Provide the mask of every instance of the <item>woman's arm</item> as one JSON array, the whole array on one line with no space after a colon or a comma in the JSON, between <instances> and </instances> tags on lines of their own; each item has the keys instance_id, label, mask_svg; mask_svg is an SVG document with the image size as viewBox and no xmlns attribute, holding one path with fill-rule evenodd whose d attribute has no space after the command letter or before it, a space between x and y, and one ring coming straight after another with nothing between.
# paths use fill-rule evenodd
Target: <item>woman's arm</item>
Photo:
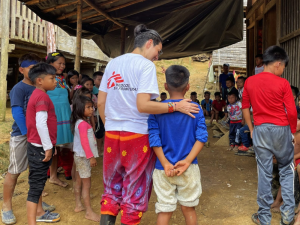
<instances>
[{"instance_id":1,"label":"woman's arm","mask_svg":"<svg viewBox=\"0 0 300 225\"><path fill-rule=\"evenodd\" d=\"M105 125L105 107L107 95L107 93L102 91L99 91L98 98L98 102L97 107L98 105L99 114L104 125Z\"/></svg>"},{"instance_id":2,"label":"woman's arm","mask_svg":"<svg viewBox=\"0 0 300 225\"><path fill-rule=\"evenodd\" d=\"M161 114L168 113L168 103L163 103L151 101L151 94L144 93L141 93L137 94L137 108L140 113L157 114ZM179 102L175 102L175 110L188 115L192 117L192 118L196 118L195 117L192 113L197 113L199 112L199 108L197 104L189 103L192 101L188 99L185 99ZM99 94L100 96L100 91ZM101 116L101 111L100 114Z\"/></svg>"}]
</instances>

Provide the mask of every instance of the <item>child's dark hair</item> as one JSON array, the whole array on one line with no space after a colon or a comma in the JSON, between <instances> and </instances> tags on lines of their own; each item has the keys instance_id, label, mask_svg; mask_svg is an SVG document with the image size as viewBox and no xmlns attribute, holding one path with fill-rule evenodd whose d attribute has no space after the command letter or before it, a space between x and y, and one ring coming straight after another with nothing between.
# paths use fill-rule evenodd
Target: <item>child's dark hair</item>
<instances>
[{"instance_id":1,"label":"child's dark hair","mask_svg":"<svg viewBox=\"0 0 300 225\"><path fill-rule=\"evenodd\" d=\"M166 96L167 95L164 91L163 93L162 91L161 96L164 95Z\"/></svg>"},{"instance_id":2,"label":"child's dark hair","mask_svg":"<svg viewBox=\"0 0 300 225\"><path fill-rule=\"evenodd\" d=\"M263 57L263 64L268 65L271 63L277 62L278 61L283 62L287 67L289 60L289 58L287 54L284 49L278 46L275 45L270 47L264 52Z\"/></svg>"},{"instance_id":3,"label":"child's dark hair","mask_svg":"<svg viewBox=\"0 0 300 225\"><path fill-rule=\"evenodd\" d=\"M228 93L228 96L234 95L238 100L238 96L236 92L234 91L232 91Z\"/></svg>"},{"instance_id":4,"label":"child's dark hair","mask_svg":"<svg viewBox=\"0 0 300 225\"><path fill-rule=\"evenodd\" d=\"M191 92L191 96L197 96L197 93L195 92Z\"/></svg>"},{"instance_id":5,"label":"child's dark hair","mask_svg":"<svg viewBox=\"0 0 300 225\"><path fill-rule=\"evenodd\" d=\"M263 54L258 54L254 57L257 58L263 59Z\"/></svg>"},{"instance_id":6,"label":"child's dark hair","mask_svg":"<svg viewBox=\"0 0 300 225\"><path fill-rule=\"evenodd\" d=\"M147 41L151 39L153 40L153 46L155 46L163 42L161 37L155 30L147 29L147 28L144 24L140 24L135 27L134 32L135 39L134 42L134 49L137 48L142 48Z\"/></svg>"},{"instance_id":7,"label":"child's dark hair","mask_svg":"<svg viewBox=\"0 0 300 225\"><path fill-rule=\"evenodd\" d=\"M36 80L37 78L45 76L49 74L52 75L56 75L56 69L52 66L46 63L39 63L35 65L30 69L28 74L29 78L32 82L34 85L36 82Z\"/></svg>"},{"instance_id":8,"label":"child's dark hair","mask_svg":"<svg viewBox=\"0 0 300 225\"><path fill-rule=\"evenodd\" d=\"M67 84L70 88L72 86L70 82L70 78L74 76L77 76L79 79L79 73L75 70L70 70L68 73L68 75L66 81Z\"/></svg>"},{"instance_id":9,"label":"child's dark hair","mask_svg":"<svg viewBox=\"0 0 300 225\"><path fill-rule=\"evenodd\" d=\"M215 92L214 94L215 98L217 96L221 97L221 93L219 92Z\"/></svg>"},{"instance_id":10,"label":"child's dark hair","mask_svg":"<svg viewBox=\"0 0 300 225\"><path fill-rule=\"evenodd\" d=\"M49 63L54 63L56 61L61 57L65 58L66 59L64 55L62 53L58 52L51 52L53 53L49 53L47 56L46 63L51 64Z\"/></svg>"},{"instance_id":11,"label":"child's dark hair","mask_svg":"<svg viewBox=\"0 0 300 225\"><path fill-rule=\"evenodd\" d=\"M170 90L183 91L184 88L188 85L190 73L189 73L188 69L182 66L178 65L172 65L166 70L165 74L166 78L166 82Z\"/></svg>"},{"instance_id":12,"label":"child's dark hair","mask_svg":"<svg viewBox=\"0 0 300 225\"><path fill-rule=\"evenodd\" d=\"M241 76L238 77L239 80L243 80L244 84L246 80L246 78L242 76Z\"/></svg>"},{"instance_id":13,"label":"child's dark hair","mask_svg":"<svg viewBox=\"0 0 300 225\"><path fill-rule=\"evenodd\" d=\"M79 96L84 96L88 94L92 97L92 93L87 88L83 86L83 87L80 88L76 90L75 91L73 95L72 103L73 102L74 102L75 99Z\"/></svg>"},{"instance_id":14,"label":"child's dark hair","mask_svg":"<svg viewBox=\"0 0 300 225\"><path fill-rule=\"evenodd\" d=\"M27 60L28 61L36 61L38 63L42 62L42 59L37 55L33 53L30 53L22 55L18 60L18 63L21 68L21 66L22 62Z\"/></svg>"},{"instance_id":15,"label":"child's dark hair","mask_svg":"<svg viewBox=\"0 0 300 225\"><path fill-rule=\"evenodd\" d=\"M98 75L99 76L103 76L103 72L99 71L95 71L97 72L94 72L93 77L93 79L96 79Z\"/></svg>"},{"instance_id":16,"label":"child's dark hair","mask_svg":"<svg viewBox=\"0 0 300 225\"><path fill-rule=\"evenodd\" d=\"M77 97L73 102L73 110L71 114L70 122L71 124L71 130L74 135L75 127L75 125L78 119L84 119L85 104L89 103L93 104L93 102L91 98L85 96L79 95L81 96L77 96Z\"/></svg>"},{"instance_id":17,"label":"child's dark hair","mask_svg":"<svg viewBox=\"0 0 300 225\"><path fill-rule=\"evenodd\" d=\"M94 87L94 80L92 78L88 77L83 77L85 78L82 78L80 83L83 87L85 83L89 81L91 81Z\"/></svg>"},{"instance_id":18,"label":"child's dark hair","mask_svg":"<svg viewBox=\"0 0 300 225\"><path fill-rule=\"evenodd\" d=\"M209 95L212 94L208 91L206 91L205 90L204 95L209 94Z\"/></svg>"},{"instance_id":19,"label":"child's dark hair","mask_svg":"<svg viewBox=\"0 0 300 225\"><path fill-rule=\"evenodd\" d=\"M233 77L232 76L228 76L230 77L227 77L226 81L231 81L233 84L235 82Z\"/></svg>"},{"instance_id":20,"label":"child's dark hair","mask_svg":"<svg viewBox=\"0 0 300 225\"><path fill-rule=\"evenodd\" d=\"M291 85L291 87L292 91L295 96L298 96L299 92L299 89L296 87Z\"/></svg>"}]
</instances>

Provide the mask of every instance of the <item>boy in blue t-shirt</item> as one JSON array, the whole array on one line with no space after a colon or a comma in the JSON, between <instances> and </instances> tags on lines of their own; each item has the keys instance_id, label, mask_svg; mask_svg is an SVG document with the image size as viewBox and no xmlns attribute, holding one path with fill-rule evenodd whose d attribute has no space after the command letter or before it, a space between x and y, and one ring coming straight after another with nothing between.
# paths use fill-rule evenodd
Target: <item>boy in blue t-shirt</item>
<instances>
[{"instance_id":1,"label":"boy in blue t-shirt","mask_svg":"<svg viewBox=\"0 0 300 225\"><path fill-rule=\"evenodd\" d=\"M224 73L220 74L219 79L219 87L220 91L222 94L222 100L226 100L227 94L228 93L227 88L226 82L227 78L231 77L234 78L233 74L231 73L229 73L229 64L224 64L223 67L223 72Z\"/></svg>"},{"instance_id":2,"label":"boy in blue t-shirt","mask_svg":"<svg viewBox=\"0 0 300 225\"><path fill-rule=\"evenodd\" d=\"M172 212L176 210L177 200L181 204L181 208L187 224L197 224L197 218L195 208L199 202L199 198L202 192L200 177L200 172L197 160L197 156L202 149L208 137L204 116L201 109L198 114L193 114L195 119L179 112L167 114L150 115L148 121L150 147L152 147L158 158L156 162L153 178L154 189L157 196L157 202L155 206L155 210L158 215L157 224L167 224L172 216ZM166 71L166 82L165 87L171 98L163 102L180 102L189 88L189 72L184 66L172 65Z\"/></svg>"},{"instance_id":3,"label":"boy in blue t-shirt","mask_svg":"<svg viewBox=\"0 0 300 225\"><path fill-rule=\"evenodd\" d=\"M16 84L10 92L10 98L12 113L14 120L12 127L10 142L10 163L8 168L8 172L5 178L3 186L3 204L1 212L2 218L2 222L5 224L11 224L16 223L16 218L13 213L12 208L12 198L17 181L18 177L23 171L27 170L28 165L27 152L27 133L26 120L25 118L27 106L30 97L35 88L32 83L28 76L29 70L37 63L41 62L41 58L35 54L30 53L22 56L19 60L19 72L24 75L23 80ZM55 208L44 203L43 204L44 209L53 211Z\"/></svg>"},{"instance_id":4,"label":"boy in blue t-shirt","mask_svg":"<svg viewBox=\"0 0 300 225\"><path fill-rule=\"evenodd\" d=\"M212 125L212 121L214 117L214 111L212 109L212 102L213 102L210 98L210 92L208 91L207 90L204 94L204 98L201 102L201 108L202 106L204 116L210 116L211 118L211 122L207 125L210 126Z\"/></svg>"}]
</instances>

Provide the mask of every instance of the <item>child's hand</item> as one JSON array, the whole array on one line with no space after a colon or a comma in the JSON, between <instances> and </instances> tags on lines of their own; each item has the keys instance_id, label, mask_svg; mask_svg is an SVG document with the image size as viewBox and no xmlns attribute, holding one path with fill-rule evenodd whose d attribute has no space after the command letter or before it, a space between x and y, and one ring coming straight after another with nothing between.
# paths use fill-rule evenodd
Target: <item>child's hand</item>
<instances>
[{"instance_id":1,"label":"child's hand","mask_svg":"<svg viewBox=\"0 0 300 225\"><path fill-rule=\"evenodd\" d=\"M170 163L168 162L167 164L163 166L164 168L165 173L167 177L172 177L176 175L175 173L174 166Z\"/></svg>"},{"instance_id":2,"label":"child's hand","mask_svg":"<svg viewBox=\"0 0 300 225\"><path fill-rule=\"evenodd\" d=\"M44 157L43 162L48 162L52 157L52 149L45 151L45 159Z\"/></svg>"},{"instance_id":3,"label":"child's hand","mask_svg":"<svg viewBox=\"0 0 300 225\"><path fill-rule=\"evenodd\" d=\"M177 174L177 176L179 176L187 170L190 165L190 163L185 160L180 160L182 161L177 162L174 167L175 167Z\"/></svg>"},{"instance_id":4,"label":"child's hand","mask_svg":"<svg viewBox=\"0 0 300 225\"><path fill-rule=\"evenodd\" d=\"M93 167L97 166L97 162L95 158L93 157L89 159L90 161L90 166Z\"/></svg>"}]
</instances>

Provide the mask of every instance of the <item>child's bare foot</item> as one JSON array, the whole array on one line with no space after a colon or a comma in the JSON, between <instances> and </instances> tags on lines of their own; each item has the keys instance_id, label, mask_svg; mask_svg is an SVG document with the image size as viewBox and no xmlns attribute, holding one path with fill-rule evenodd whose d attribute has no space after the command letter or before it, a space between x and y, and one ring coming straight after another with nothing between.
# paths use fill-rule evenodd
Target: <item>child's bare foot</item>
<instances>
[{"instance_id":1,"label":"child's bare foot","mask_svg":"<svg viewBox=\"0 0 300 225\"><path fill-rule=\"evenodd\" d=\"M284 203L282 202L283 203L274 202L271 206L271 211L274 213L280 213L280 206Z\"/></svg>"},{"instance_id":2,"label":"child's bare foot","mask_svg":"<svg viewBox=\"0 0 300 225\"><path fill-rule=\"evenodd\" d=\"M78 205L80 206L76 206L74 210L76 213L86 210L85 209L82 205Z\"/></svg>"},{"instance_id":3,"label":"child's bare foot","mask_svg":"<svg viewBox=\"0 0 300 225\"><path fill-rule=\"evenodd\" d=\"M90 213L86 213L85 218L89 220L95 221L96 222L100 222L100 215L97 214L93 212L88 212Z\"/></svg>"},{"instance_id":4,"label":"child's bare foot","mask_svg":"<svg viewBox=\"0 0 300 225\"><path fill-rule=\"evenodd\" d=\"M59 179L58 178L54 180L53 178L53 181L50 177L49 182L49 183L57 185L65 188L66 187L68 186L68 183L64 182Z\"/></svg>"},{"instance_id":5,"label":"child's bare foot","mask_svg":"<svg viewBox=\"0 0 300 225\"><path fill-rule=\"evenodd\" d=\"M49 195L47 192L43 191L42 193L42 197L45 197Z\"/></svg>"}]
</instances>

